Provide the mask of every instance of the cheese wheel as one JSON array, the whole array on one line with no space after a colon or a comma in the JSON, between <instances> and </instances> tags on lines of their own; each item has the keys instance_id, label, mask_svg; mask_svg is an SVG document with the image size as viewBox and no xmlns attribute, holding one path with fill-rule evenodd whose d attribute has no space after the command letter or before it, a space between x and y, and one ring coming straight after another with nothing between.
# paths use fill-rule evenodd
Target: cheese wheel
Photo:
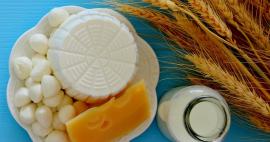
<instances>
[{"instance_id":1,"label":"cheese wheel","mask_svg":"<svg viewBox=\"0 0 270 142\"><path fill-rule=\"evenodd\" d=\"M61 83L64 89L68 90L67 92L70 96L74 97L80 93L79 99L85 100L89 97L96 98L106 98L110 95L114 95L123 90L130 81L134 75L136 70L137 54L137 47L133 35L125 25L115 18L111 16L102 15L89 12L87 14L81 15L80 14L71 16L57 29L50 39L49 44L50 48L48 52L48 59L51 63L54 73Z\"/></svg>"}]
</instances>

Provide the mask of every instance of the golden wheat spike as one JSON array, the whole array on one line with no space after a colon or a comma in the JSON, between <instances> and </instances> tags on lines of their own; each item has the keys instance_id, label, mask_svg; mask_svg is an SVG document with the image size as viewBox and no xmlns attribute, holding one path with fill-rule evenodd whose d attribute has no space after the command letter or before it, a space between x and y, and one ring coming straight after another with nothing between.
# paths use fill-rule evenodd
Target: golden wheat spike
<instances>
[{"instance_id":1,"label":"golden wheat spike","mask_svg":"<svg viewBox=\"0 0 270 142\"><path fill-rule=\"evenodd\" d=\"M189 4L191 5L193 9L195 9L206 22L220 35L227 38L228 39L232 39L232 34L230 30L226 25L218 16L211 8L208 4L201 0L188 0Z\"/></svg>"},{"instance_id":2,"label":"golden wheat spike","mask_svg":"<svg viewBox=\"0 0 270 142\"><path fill-rule=\"evenodd\" d=\"M252 112L257 112L265 117L270 119L270 108L269 104L262 99L262 98L257 95L255 91L251 90L250 89L246 84L224 70L218 65L202 57L195 55L186 55L185 58L194 64L194 65L206 78L210 78L214 80L215 82L219 83L221 87L225 88L240 102L242 106L248 106L249 109L240 109L246 113L250 113L253 109L254 111Z\"/></svg>"}]
</instances>

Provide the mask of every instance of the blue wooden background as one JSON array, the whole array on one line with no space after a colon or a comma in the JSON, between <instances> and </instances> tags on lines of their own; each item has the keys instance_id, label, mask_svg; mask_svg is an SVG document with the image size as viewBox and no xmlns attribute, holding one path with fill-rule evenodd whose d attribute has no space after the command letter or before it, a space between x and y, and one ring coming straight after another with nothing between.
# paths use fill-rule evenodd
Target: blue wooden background
<instances>
[{"instance_id":1,"label":"blue wooden background","mask_svg":"<svg viewBox=\"0 0 270 142\"><path fill-rule=\"evenodd\" d=\"M8 79L9 79L8 66L9 55L12 47L17 38L23 33L35 25L43 15L47 13L51 8L66 5L77 5L89 8L100 7L100 5L93 4L90 0L0 0L0 142L29 142L31 141L26 133L15 121L12 117L8 109L6 99L6 90ZM261 142L270 141L270 137L252 129L235 117L234 116L233 123L225 141L232 142L244 141L248 142L259 141ZM145 22L137 20L134 18L130 18L136 29L152 46L161 60L171 53L163 48L166 46L163 41L150 35L159 35L159 33L153 29L147 26ZM187 83L182 78L181 74L170 74L162 69L161 80L157 89L159 98L169 89L180 85L184 85ZM154 121L150 128L142 135L135 139L134 142L169 142L166 138L162 136L157 126L156 121ZM164 67L162 63L160 67ZM179 80L173 80L177 78Z\"/></svg>"}]
</instances>

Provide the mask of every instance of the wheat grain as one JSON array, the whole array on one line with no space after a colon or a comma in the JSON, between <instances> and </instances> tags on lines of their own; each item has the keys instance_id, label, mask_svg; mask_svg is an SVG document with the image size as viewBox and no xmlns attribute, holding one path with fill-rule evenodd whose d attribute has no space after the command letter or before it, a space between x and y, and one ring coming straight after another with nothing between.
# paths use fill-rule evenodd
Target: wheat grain
<instances>
[{"instance_id":1,"label":"wheat grain","mask_svg":"<svg viewBox=\"0 0 270 142\"><path fill-rule=\"evenodd\" d=\"M267 118L270 118L270 105L257 95L255 91L251 90L250 89L246 84L230 74L226 71L224 70L218 65L202 57L195 55L186 55L185 58L194 64L197 69L207 78L210 78L221 85L222 87L227 89L237 100L241 102L241 106L238 106L238 108L244 107L248 106L249 109L242 108L241 110L245 112L245 113L249 113L253 111L254 112L260 113L262 115Z\"/></svg>"},{"instance_id":2,"label":"wheat grain","mask_svg":"<svg viewBox=\"0 0 270 142\"><path fill-rule=\"evenodd\" d=\"M218 16L211 8L208 4L201 0L188 0L189 3L201 16L209 25L209 26L213 27L213 28L218 34L231 40L232 38L232 34L230 30L227 26Z\"/></svg>"}]
</instances>

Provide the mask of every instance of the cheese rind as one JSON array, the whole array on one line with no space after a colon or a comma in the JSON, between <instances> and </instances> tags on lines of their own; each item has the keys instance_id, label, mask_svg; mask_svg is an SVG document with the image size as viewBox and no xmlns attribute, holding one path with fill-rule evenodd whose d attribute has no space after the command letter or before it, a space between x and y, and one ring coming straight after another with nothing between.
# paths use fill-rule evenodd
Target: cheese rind
<instances>
[{"instance_id":1,"label":"cheese rind","mask_svg":"<svg viewBox=\"0 0 270 142\"><path fill-rule=\"evenodd\" d=\"M67 129L68 134L72 142L83 142L87 141L96 142L108 142L113 141L122 137L130 133L141 124L150 118L151 113L150 110L150 104L146 88L143 81L134 85L129 88L117 99L113 98L109 101L103 105L96 107L90 109L82 113L73 119L66 123Z\"/></svg>"}]
</instances>

